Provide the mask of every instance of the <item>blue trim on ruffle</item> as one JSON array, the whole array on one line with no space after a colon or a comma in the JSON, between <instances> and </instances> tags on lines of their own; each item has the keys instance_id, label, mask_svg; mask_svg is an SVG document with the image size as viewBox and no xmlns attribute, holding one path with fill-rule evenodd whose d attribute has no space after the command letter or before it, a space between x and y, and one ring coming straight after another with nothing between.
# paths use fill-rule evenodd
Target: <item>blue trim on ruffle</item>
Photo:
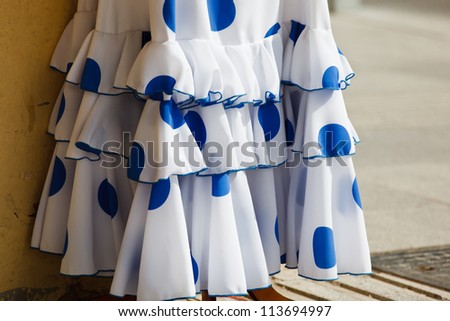
<instances>
[{"instance_id":1,"label":"blue trim on ruffle","mask_svg":"<svg viewBox=\"0 0 450 321\"><path fill-rule=\"evenodd\" d=\"M211 294L209 293L207 294L211 297L219 298L236 297L244 297L248 296L248 293L244 293L230 294Z\"/></svg>"},{"instance_id":2,"label":"blue trim on ruffle","mask_svg":"<svg viewBox=\"0 0 450 321\"><path fill-rule=\"evenodd\" d=\"M176 105L179 109L183 109L185 107L183 106L188 106L194 102L195 98L195 96L182 91L175 88L173 88L171 94L168 94L173 96L174 92L187 96L188 98L180 102L177 102ZM156 97L154 96L152 97L145 93L140 92L136 90L129 86L127 86L135 95L135 96L139 95L143 97L148 97L146 100L150 99L158 101L162 101L162 97ZM162 94L162 92L158 93L153 94L155 95ZM152 99L154 98L159 98L157 99Z\"/></svg>"},{"instance_id":3,"label":"blue trim on ruffle","mask_svg":"<svg viewBox=\"0 0 450 321\"><path fill-rule=\"evenodd\" d=\"M309 277L302 275L300 273L297 275L303 278L315 281L323 282L330 281L334 281L338 280L338 277L334 278L321 279L317 279L315 278Z\"/></svg>"},{"instance_id":4,"label":"blue trim on ruffle","mask_svg":"<svg viewBox=\"0 0 450 321\"><path fill-rule=\"evenodd\" d=\"M255 291L262 290L266 289L274 287L272 286L274 285L270 284L269 285L261 287L248 289L247 291Z\"/></svg>"},{"instance_id":5,"label":"blue trim on ruffle","mask_svg":"<svg viewBox=\"0 0 450 321\"><path fill-rule=\"evenodd\" d=\"M113 85L112 87L113 89L122 90L129 92L133 92L135 90L132 90L128 87L121 87L115 86Z\"/></svg>"},{"instance_id":6,"label":"blue trim on ruffle","mask_svg":"<svg viewBox=\"0 0 450 321\"><path fill-rule=\"evenodd\" d=\"M231 174L243 171L257 170L272 169L280 167L287 163L287 160L284 160L284 161L275 165L257 165L244 168L234 169L229 170L222 172L207 174L203 175L197 174L197 176L204 177L208 177L217 175L230 174ZM208 167L205 171L209 170L209 168Z\"/></svg>"},{"instance_id":7,"label":"blue trim on ruffle","mask_svg":"<svg viewBox=\"0 0 450 321\"><path fill-rule=\"evenodd\" d=\"M322 159L328 159L341 157L352 156L356 155L356 152L353 153L340 155L331 156L327 156L319 155L308 157L303 157L301 158L307 160ZM298 153L303 154L303 152L302 151L298 151L293 149L290 150L294 153Z\"/></svg>"},{"instance_id":8,"label":"blue trim on ruffle","mask_svg":"<svg viewBox=\"0 0 450 321\"><path fill-rule=\"evenodd\" d=\"M79 158L69 157L66 156L65 159L75 161L87 160L91 162L97 162L101 160L101 158L95 159L90 158L86 156L80 157Z\"/></svg>"},{"instance_id":9,"label":"blue trim on ruffle","mask_svg":"<svg viewBox=\"0 0 450 321\"><path fill-rule=\"evenodd\" d=\"M100 95L107 96L113 96L111 97L119 96L125 94L132 94L134 90L130 90L118 93L107 93L99 91L95 91L84 89L81 87L81 83L78 83L70 81L66 79L65 82L69 83L73 85L80 86L81 89L87 92L95 93ZM114 88L113 86L112 88Z\"/></svg>"},{"instance_id":10,"label":"blue trim on ruffle","mask_svg":"<svg viewBox=\"0 0 450 321\"><path fill-rule=\"evenodd\" d=\"M282 102L282 95L280 94L277 95L269 91L266 92L266 96L265 100L261 99L248 101L243 101L236 104L239 99L247 95L248 94L241 94L232 96L227 98L223 98L223 93L219 92L214 92L210 91L210 93L216 94L220 94L222 98L215 100L211 100L209 97L196 99L192 95L192 100L188 102L184 101L180 103L176 103L177 108L181 110L185 110L193 108L200 106L205 107L213 106L218 104L222 104L225 109L237 108L238 109L242 108L248 105L253 105L255 108L267 102L279 103ZM183 93L187 95L189 94Z\"/></svg>"},{"instance_id":11,"label":"blue trim on ruffle","mask_svg":"<svg viewBox=\"0 0 450 321\"><path fill-rule=\"evenodd\" d=\"M222 103L223 104L225 108L232 107L236 101L240 99L240 98L245 96L248 94L241 94L237 95L234 95L225 99L224 99L219 103Z\"/></svg>"},{"instance_id":12,"label":"blue trim on ruffle","mask_svg":"<svg viewBox=\"0 0 450 321\"><path fill-rule=\"evenodd\" d=\"M134 91L129 89L127 90L119 93L115 93L115 94L98 91L96 91L85 89L81 87L81 82L79 83L74 82L66 79L65 82L76 86L80 86L80 88L84 91L104 96L108 96L115 97L122 95L128 94L132 94L133 92ZM116 89L116 87L112 87L110 88ZM121 89L124 90L126 89Z\"/></svg>"},{"instance_id":13,"label":"blue trim on ruffle","mask_svg":"<svg viewBox=\"0 0 450 321\"><path fill-rule=\"evenodd\" d=\"M248 105L253 105L253 107L258 107L266 103L281 103L282 101L282 94L280 93L277 95L269 91L266 91L265 97L265 101L263 100L244 101L237 104L227 105L224 104L224 108L227 109L235 108L239 109L247 106ZM242 95L241 97L245 96L246 95Z\"/></svg>"},{"instance_id":14,"label":"blue trim on ruffle","mask_svg":"<svg viewBox=\"0 0 450 321\"><path fill-rule=\"evenodd\" d=\"M194 108L200 106L205 107L219 104L223 104L226 109L231 108L241 108L246 105L251 104L255 106L259 106L265 102L261 99L256 100L240 102L236 105L235 104L240 98L246 96L246 93L233 95L229 97L223 98L223 93L219 91L209 91L208 96L196 99L194 94L190 94L172 87L171 92L167 94L173 96L175 92L188 97L184 100L176 103L177 108L182 109ZM87 87L83 86L83 81L77 83L66 79L65 82L78 86L85 91L107 96L119 96L123 94L128 94L133 93L135 97L141 101L145 101L149 99L161 101L163 93L161 92L155 92L150 95L147 93L143 93L129 86L125 88L114 86L111 87L117 90L121 90L124 92L114 93L110 93L97 90L91 90ZM266 91L265 96L266 101L281 102L281 88L280 93L276 94L270 91ZM211 95L220 95L220 98L212 100ZM149 97L146 99L142 98L144 97Z\"/></svg>"},{"instance_id":15,"label":"blue trim on ruffle","mask_svg":"<svg viewBox=\"0 0 450 321\"><path fill-rule=\"evenodd\" d=\"M69 71L67 70L65 71L61 70L54 66L50 66L50 70L51 68L52 70L62 74L67 75Z\"/></svg>"},{"instance_id":16,"label":"blue trim on ruffle","mask_svg":"<svg viewBox=\"0 0 450 321\"><path fill-rule=\"evenodd\" d=\"M209 91L207 96L202 98L194 99L191 105L183 105L177 104L178 109L187 109L197 107L199 106L206 107L218 104L223 100L223 94L219 91ZM210 98L215 96L219 96L219 97L215 99Z\"/></svg>"},{"instance_id":17,"label":"blue trim on ruffle","mask_svg":"<svg viewBox=\"0 0 450 321\"><path fill-rule=\"evenodd\" d=\"M194 175L207 170L209 169L205 168L198 171L184 174L173 174L168 177L159 179L158 181L150 182L146 181L142 181L139 179L135 179L128 176L129 179L135 182L142 183L140 184L152 185L157 183L162 180L166 180L171 179L169 178L173 176L184 177Z\"/></svg>"},{"instance_id":18,"label":"blue trim on ruffle","mask_svg":"<svg viewBox=\"0 0 450 321\"><path fill-rule=\"evenodd\" d=\"M206 174L202 175L199 173L198 172L197 176L204 177L211 177L217 175L229 174L236 173L242 171L255 170L259 169L259 165L255 165L255 166L246 167L246 168L237 169L233 169L221 172ZM208 168L204 171L208 171L210 169Z\"/></svg>"},{"instance_id":19,"label":"blue trim on ruffle","mask_svg":"<svg viewBox=\"0 0 450 321\"><path fill-rule=\"evenodd\" d=\"M76 278L81 277L89 277L108 278L113 278L114 276L115 275L108 276L98 275L101 273L115 273L115 269L110 269L112 270L96 270L98 271L92 274L67 274L60 272L60 274L66 277Z\"/></svg>"},{"instance_id":20,"label":"blue trim on ruffle","mask_svg":"<svg viewBox=\"0 0 450 321\"><path fill-rule=\"evenodd\" d=\"M281 162L274 165L261 164L244 168L232 169L220 172L202 175L202 173L211 169L207 168L204 168L198 171L188 173L184 174L173 174L168 177L164 178L154 182L143 181L128 176L129 179L135 181L139 183L148 184L154 184L164 179L168 179L172 176L178 176L182 177L186 176L195 175L202 177L208 177L216 175L230 174L242 171L257 170L271 169L281 167L289 161L286 159ZM76 161L85 159L92 162L96 162L101 160L101 154L121 157L126 160L130 158L122 154L106 151L94 148L87 144L82 142L78 142L74 145L81 150L92 154L98 157L96 158L85 156L78 158L69 157L65 157L65 159Z\"/></svg>"},{"instance_id":21,"label":"blue trim on ruffle","mask_svg":"<svg viewBox=\"0 0 450 321\"><path fill-rule=\"evenodd\" d=\"M268 91L265 92L265 100L262 99L245 101L234 104L240 99L248 94L237 94L229 97L223 98L223 93L219 91L209 91L208 95L209 96L195 99L195 95L184 92L173 87L168 95L174 96L174 92L187 96L188 98L180 102L176 102L177 109L183 110L198 107L198 106L207 107L219 104L223 104L225 109L234 108L241 108L251 104L256 107L268 102L278 103L282 102L281 87L278 94ZM163 92L158 92L151 95L134 90L133 88L128 86L128 88L134 92L136 97L147 97L152 100L159 101L163 100ZM220 95L220 99L211 99L211 95Z\"/></svg>"},{"instance_id":22,"label":"blue trim on ruffle","mask_svg":"<svg viewBox=\"0 0 450 321\"><path fill-rule=\"evenodd\" d=\"M270 277L277 275L281 273L281 270L279 270L279 271L272 273L269 274Z\"/></svg>"},{"instance_id":23,"label":"blue trim on ruffle","mask_svg":"<svg viewBox=\"0 0 450 321\"><path fill-rule=\"evenodd\" d=\"M283 80L281 81L282 85L293 87L296 87L304 91L308 92L312 92L324 90L337 90L335 91L342 90L346 90L351 85L349 81L351 79L355 77L356 75L355 73L351 73L346 76L345 79L340 81L339 84L339 88L337 87L323 87L311 89L308 89L298 84L292 82L288 80Z\"/></svg>"},{"instance_id":24,"label":"blue trim on ruffle","mask_svg":"<svg viewBox=\"0 0 450 321\"><path fill-rule=\"evenodd\" d=\"M139 94L135 91L132 92L134 97L139 101L145 103L146 103L148 99L145 98L140 96L140 94Z\"/></svg>"},{"instance_id":25,"label":"blue trim on ruffle","mask_svg":"<svg viewBox=\"0 0 450 321\"><path fill-rule=\"evenodd\" d=\"M87 144L83 142L78 142L74 144L77 148L85 152L87 152L93 154L97 156L97 158L91 158L87 156L84 156L79 158L67 157L66 155L65 159L71 160L75 160L76 161L85 159L94 162L100 161L101 159L101 154L103 154L113 156L117 156L121 157L126 160L130 158L129 157L122 154L108 151L106 151L94 148ZM71 141L67 141L68 144Z\"/></svg>"},{"instance_id":26,"label":"blue trim on ruffle","mask_svg":"<svg viewBox=\"0 0 450 321\"><path fill-rule=\"evenodd\" d=\"M161 301L165 301L167 302L181 300L194 299L196 298L196 294L195 296L191 296L181 297L170 299L165 299Z\"/></svg>"},{"instance_id":27,"label":"blue trim on ruffle","mask_svg":"<svg viewBox=\"0 0 450 321\"><path fill-rule=\"evenodd\" d=\"M327 278L321 279L310 277L303 275L300 273L297 275L299 276L306 279L315 281L322 282L335 281L339 279L339 276L343 275L358 276L362 276L371 275L374 273L372 272L363 272L359 273L345 272L344 272L337 273L338 277L334 278Z\"/></svg>"},{"instance_id":28,"label":"blue trim on ruffle","mask_svg":"<svg viewBox=\"0 0 450 321\"><path fill-rule=\"evenodd\" d=\"M375 273L371 272L363 272L359 273L347 272L342 272L338 273L339 276L342 275L359 276L363 276L372 275Z\"/></svg>"},{"instance_id":29,"label":"blue trim on ruffle","mask_svg":"<svg viewBox=\"0 0 450 321\"><path fill-rule=\"evenodd\" d=\"M195 172L191 172L186 174L172 174L168 177L165 177L153 182L143 181L141 180L128 177L131 180L139 183L144 184L150 185L158 183L161 180L166 180L173 176L183 177L188 176L195 175L199 177L211 177L217 175L230 174L242 171L258 170L271 169L277 168L283 166L287 161L288 160L284 160L284 161L278 164L274 165L257 165L245 168L239 169L234 169L221 172L201 175L201 173L202 173L209 170L209 168L205 168Z\"/></svg>"},{"instance_id":30,"label":"blue trim on ruffle","mask_svg":"<svg viewBox=\"0 0 450 321\"><path fill-rule=\"evenodd\" d=\"M285 268L291 270L298 269L298 266L292 267L286 265Z\"/></svg>"}]
</instances>

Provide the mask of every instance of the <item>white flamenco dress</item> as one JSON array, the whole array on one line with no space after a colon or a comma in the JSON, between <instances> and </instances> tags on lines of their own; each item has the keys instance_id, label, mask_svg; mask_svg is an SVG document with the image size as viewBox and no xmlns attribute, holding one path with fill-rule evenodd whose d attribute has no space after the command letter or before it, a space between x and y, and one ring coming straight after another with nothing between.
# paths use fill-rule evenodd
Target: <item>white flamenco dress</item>
<instances>
[{"instance_id":1,"label":"white flamenco dress","mask_svg":"<svg viewBox=\"0 0 450 321\"><path fill-rule=\"evenodd\" d=\"M179 0L99 0L95 29L84 28L85 42L78 41L78 51L67 76L65 100L69 117L64 126L64 147L52 163L53 175L49 172L33 237L34 246L46 251L48 246L57 248L54 252L64 254L61 272L70 275L113 275L111 295L137 295L138 300L170 300L195 297L200 291L208 291L210 296L246 295L248 291L271 287L270 276L280 272L282 264L299 270L299 275L320 280L335 279L339 273L370 274L370 259L358 189L351 160L358 138L346 114L342 93L354 74L335 44L330 30L327 1L221 0L195 1ZM50 205L53 195L47 191L63 179L60 162L70 162L72 169L65 174L67 187L60 188L60 204L66 204L60 218ZM66 34L57 47L74 51ZM66 112L55 112L57 118L63 120ZM292 160L301 160L292 168Z\"/></svg>"}]
</instances>

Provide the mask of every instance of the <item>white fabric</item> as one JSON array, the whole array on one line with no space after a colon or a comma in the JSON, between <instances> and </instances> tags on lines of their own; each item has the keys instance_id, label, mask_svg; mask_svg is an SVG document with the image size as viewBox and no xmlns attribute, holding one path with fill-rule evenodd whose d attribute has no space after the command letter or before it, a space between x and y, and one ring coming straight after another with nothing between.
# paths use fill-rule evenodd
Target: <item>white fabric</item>
<instances>
[{"instance_id":1,"label":"white fabric","mask_svg":"<svg viewBox=\"0 0 450 321\"><path fill-rule=\"evenodd\" d=\"M56 144L54 153L47 176L40 200L32 235L31 246L45 252L57 254L63 254L65 246L67 224L75 167L75 162L71 160L65 159L65 155L68 143L60 142Z\"/></svg>"},{"instance_id":2,"label":"white fabric","mask_svg":"<svg viewBox=\"0 0 450 321\"><path fill-rule=\"evenodd\" d=\"M86 39L67 77L67 81L80 85L85 90L111 95L115 95L130 91L127 87L126 80L131 67L143 45L143 33L149 30L149 20L147 8L147 0L130 0L126 2L119 0L100 1L95 28Z\"/></svg>"},{"instance_id":3,"label":"white fabric","mask_svg":"<svg viewBox=\"0 0 450 321\"><path fill-rule=\"evenodd\" d=\"M83 1L78 1L77 11L74 16L65 29L54 51L50 65L54 68L65 73L69 72L71 66L87 34L94 28L96 19L98 0L85 0Z\"/></svg>"},{"instance_id":4,"label":"white fabric","mask_svg":"<svg viewBox=\"0 0 450 321\"><path fill-rule=\"evenodd\" d=\"M340 156L356 154L356 143L359 143L359 138L348 117L343 98L342 91L333 91L325 90L314 92L305 92L293 87L287 89L285 100L292 100L292 95L296 96L301 99L298 105L299 122L296 127L294 142L292 149L298 152L302 152L304 158L328 157L330 153L340 153ZM329 134L325 134L328 130Z\"/></svg>"},{"instance_id":5,"label":"white fabric","mask_svg":"<svg viewBox=\"0 0 450 321\"><path fill-rule=\"evenodd\" d=\"M370 274L370 258L359 191L351 157L359 140L346 112L342 89L346 88L354 74L347 60L334 42L326 0L208 0L101 0L97 1L80 1L77 16L69 25L55 51L54 67L69 72L52 114L48 129L58 143L44 188L31 244L41 250L64 254L60 272L70 275L114 275L110 293L118 296L137 295L138 300L169 300L193 297L204 289L214 296L245 295L248 290L270 287L270 275L280 272L282 264L299 270L299 275L318 280L336 279L339 273ZM210 157L208 147L215 144L223 152ZM64 185L59 174L62 162L67 176ZM95 27L88 17L97 11ZM55 219L58 210L64 214Z\"/></svg>"},{"instance_id":6,"label":"white fabric","mask_svg":"<svg viewBox=\"0 0 450 321\"><path fill-rule=\"evenodd\" d=\"M101 272L114 271L121 244L124 231L127 220L132 199L132 186L126 176L126 170L121 167L114 169L101 168L101 162L94 162L84 159L77 161L67 227L67 251L62 261L61 273L68 275L95 275Z\"/></svg>"},{"instance_id":7,"label":"white fabric","mask_svg":"<svg viewBox=\"0 0 450 321\"><path fill-rule=\"evenodd\" d=\"M363 274L370 273L370 258L365 229L362 209L358 204L359 194L354 185L356 180L351 158L347 156L339 160L344 162L344 167L337 159L330 158L329 162L318 160L309 161L307 166L293 168L289 198L288 222L291 232L287 234L289 247L287 254L287 267L294 268L298 266L300 275L319 280L329 280L336 279L338 274Z\"/></svg>"},{"instance_id":8,"label":"white fabric","mask_svg":"<svg viewBox=\"0 0 450 321\"><path fill-rule=\"evenodd\" d=\"M332 33L327 0L285 0L283 14L286 28L290 34L287 39L285 52L282 79L283 81L299 87L308 91L319 90L324 88L336 90L340 88L345 89L349 84L350 79L355 76L346 58L338 48L334 40ZM331 71L331 75L326 73Z\"/></svg>"}]
</instances>

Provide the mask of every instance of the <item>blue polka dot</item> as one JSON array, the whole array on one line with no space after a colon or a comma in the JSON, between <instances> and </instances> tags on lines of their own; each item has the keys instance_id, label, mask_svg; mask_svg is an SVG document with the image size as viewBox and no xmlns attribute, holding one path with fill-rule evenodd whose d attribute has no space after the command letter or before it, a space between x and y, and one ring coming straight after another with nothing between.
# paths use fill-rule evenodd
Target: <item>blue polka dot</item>
<instances>
[{"instance_id":1,"label":"blue polka dot","mask_svg":"<svg viewBox=\"0 0 450 321\"><path fill-rule=\"evenodd\" d=\"M352 187L352 191L353 197L356 203L361 209L363 208L362 203L360 196L358 184L356 177L355 179Z\"/></svg>"},{"instance_id":2,"label":"blue polka dot","mask_svg":"<svg viewBox=\"0 0 450 321\"><path fill-rule=\"evenodd\" d=\"M93 92L98 92L101 80L101 71L100 67L96 61L90 58L87 58L84 69L81 81L81 85L80 85L82 89Z\"/></svg>"},{"instance_id":3,"label":"blue polka dot","mask_svg":"<svg viewBox=\"0 0 450 321\"><path fill-rule=\"evenodd\" d=\"M269 29L265 35L265 38L271 37L272 36L276 34L277 34L281 27L282 26L278 23L277 23Z\"/></svg>"},{"instance_id":4,"label":"blue polka dot","mask_svg":"<svg viewBox=\"0 0 450 321\"><path fill-rule=\"evenodd\" d=\"M138 181L143 170L145 165L146 159L146 157L145 152L143 148L139 143L133 142L131 149L130 156L128 163L128 170L127 172L130 179Z\"/></svg>"},{"instance_id":5,"label":"blue polka dot","mask_svg":"<svg viewBox=\"0 0 450 321\"><path fill-rule=\"evenodd\" d=\"M204 149L203 148L206 143L207 138L207 134L206 127L201 117L197 112L191 111L185 115L185 120L193 135L200 149Z\"/></svg>"},{"instance_id":6,"label":"blue polka dot","mask_svg":"<svg viewBox=\"0 0 450 321\"><path fill-rule=\"evenodd\" d=\"M59 108L57 117L56 124L58 124L62 118L65 111L66 105L66 101L64 93L61 98L61 100Z\"/></svg>"},{"instance_id":7,"label":"blue polka dot","mask_svg":"<svg viewBox=\"0 0 450 321\"><path fill-rule=\"evenodd\" d=\"M152 99L157 100L162 100L162 93L166 93L168 95L172 95L173 93L173 89L176 83L176 80L172 77L166 75L162 75L154 78L148 83L146 87L145 94L151 97Z\"/></svg>"},{"instance_id":8,"label":"blue polka dot","mask_svg":"<svg viewBox=\"0 0 450 321\"><path fill-rule=\"evenodd\" d=\"M319 133L319 143L321 147L322 151L322 156L326 157L330 157L341 156L349 155L351 150L351 140L349 135L346 129L342 126L338 124L330 124L323 126Z\"/></svg>"},{"instance_id":9,"label":"blue polka dot","mask_svg":"<svg viewBox=\"0 0 450 321\"><path fill-rule=\"evenodd\" d=\"M225 29L231 25L235 19L236 15L236 7L233 0L207 0L211 29L213 31L220 31Z\"/></svg>"},{"instance_id":10,"label":"blue polka dot","mask_svg":"<svg viewBox=\"0 0 450 321\"><path fill-rule=\"evenodd\" d=\"M160 103L160 113L161 117L165 123L167 123L173 129L177 129L184 125L185 123L185 119L184 119L182 114L175 104L172 100L168 101L164 101Z\"/></svg>"},{"instance_id":11,"label":"blue polka dot","mask_svg":"<svg viewBox=\"0 0 450 321\"><path fill-rule=\"evenodd\" d=\"M230 192L230 186L229 175L225 173L225 174L212 175L212 195L215 197L222 197L228 195Z\"/></svg>"},{"instance_id":12,"label":"blue polka dot","mask_svg":"<svg viewBox=\"0 0 450 321\"><path fill-rule=\"evenodd\" d=\"M332 229L325 227L319 227L314 231L313 242L313 248L314 258L316 266L322 269L328 269L333 268L336 264L336 258L334 244L334 237Z\"/></svg>"},{"instance_id":13,"label":"blue polka dot","mask_svg":"<svg viewBox=\"0 0 450 321\"><path fill-rule=\"evenodd\" d=\"M198 281L199 277L199 268L198 264L192 255L191 253L192 267L193 267L194 281L195 285Z\"/></svg>"},{"instance_id":14,"label":"blue polka dot","mask_svg":"<svg viewBox=\"0 0 450 321\"><path fill-rule=\"evenodd\" d=\"M305 25L295 21L291 21L291 29L289 37L294 42L294 46L295 45L302 32L304 31L305 27Z\"/></svg>"},{"instance_id":15,"label":"blue polka dot","mask_svg":"<svg viewBox=\"0 0 450 321\"><path fill-rule=\"evenodd\" d=\"M176 1L174 0L167 0L164 2L163 9L163 14L164 20L167 26L174 32L176 32Z\"/></svg>"},{"instance_id":16,"label":"blue polka dot","mask_svg":"<svg viewBox=\"0 0 450 321\"><path fill-rule=\"evenodd\" d=\"M266 142L272 140L278 133L280 129L281 123L281 119L280 114L275 104L270 102L262 105L259 107L258 116L259 121L263 129L265 137Z\"/></svg>"},{"instance_id":17,"label":"blue polka dot","mask_svg":"<svg viewBox=\"0 0 450 321\"><path fill-rule=\"evenodd\" d=\"M276 239L278 243L279 244L280 244L280 240L279 227L279 221L277 216L275 223L274 231Z\"/></svg>"},{"instance_id":18,"label":"blue polka dot","mask_svg":"<svg viewBox=\"0 0 450 321\"><path fill-rule=\"evenodd\" d=\"M161 180L156 183L152 184L152 188L151 193L149 205L149 210L155 210L161 207L167 200L169 196L171 188L170 180L168 179L163 179L165 180Z\"/></svg>"},{"instance_id":19,"label":"blue polka dot","mask_svg":"<svg viewBox=\"0 0 450 321\"><path fill-rule=\"evenodd\" d=\"M51 183L50 186L49 197L56 195L63 187L65 183L66 179L66 169L63 162L60 158L56 157L55 156L54 166L53 170Z\"/></svg>"},{"instance_id":20,"label":"blue polka dot","mask_svg":"<svg viewBox=\"0 0 450 321\"><path fill-rule=\"evenodd\" d=\"M295 138L295 131L294 126L290 120L286 119L285 123L286 135L287 146L292 146L294 142Z\"/></svg>"},{"instance_id":21,"label":"blue polka dot","mask_svg":"<svg viewBox=\"0 0 450 321\"><path fill-rule=\"evenodd\" d=\"M340 55L344 55L342 51L341 52L340 48L338 48L338 52Z\"/></svg>"},{"instance_id":22,"label":"blue polka dot","mask_svg":"<svg viewBox=\"0 0 450 321\"><path fill-rule=\"evenodd\" d=\"M339 76L339 71L337 67L333 66L330 66L324 73L322 80L322 84L323 88L328 89L338 90L340 89Z\"/></svg>"},{"instance_id":23,"label":"blue polka dot","mask_svg":"<svg viewBox=\"0 0 450 321\"><path fill-rule=\"evenodd\" d=\"M100 206L103 211L113 219L117 214L119 207L118 195L114 187L109 183L106 178L100 185L98 191L98 201Z\"/></svg>"}]
</instances>

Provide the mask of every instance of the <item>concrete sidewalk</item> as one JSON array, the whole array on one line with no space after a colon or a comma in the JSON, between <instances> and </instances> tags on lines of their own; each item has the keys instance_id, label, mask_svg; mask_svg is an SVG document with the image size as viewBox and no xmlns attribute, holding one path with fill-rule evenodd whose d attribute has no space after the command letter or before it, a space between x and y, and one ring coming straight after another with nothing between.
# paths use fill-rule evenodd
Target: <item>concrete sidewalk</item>
<instances>
[{"instance_id":1,"label":"concrete sidewalk","mask_svg":"<svg viewBox=\"0 0 450 321\"><path fill-rule=\"evenodd\" d=\"M450 2L441 0L419 1L389 1L371 0L359 9L333 14L333 28L336 41L351 63L357 75L345 96L349 115L362 141L354 158L366 217L367 228L372 252L381 252L402 249L450 244Z\"/></svg>"},{"instance_id":2,"label":"concrete sidewalk","mask_svg":"<svg viewBox=\"0 0 450 321\"><path fill-rule=\"evenodd\" d=\"M345 95L349 115L362 141L354 158L363 203L370 246L373 253L450 244L450 2L439 0L422 1L414 0L370 0L358 9L337 12L332 15L333 31L337 44L348 58L357 75ZM298 299L361 300L369 299L388 300L407 300L450 299L450 293L377 272L375 277L366 276L358 277L344 276L337 282L314 282L297 278L296 271L285 271L274 280L287 296Z\"/></svg>"}]
</instances>

